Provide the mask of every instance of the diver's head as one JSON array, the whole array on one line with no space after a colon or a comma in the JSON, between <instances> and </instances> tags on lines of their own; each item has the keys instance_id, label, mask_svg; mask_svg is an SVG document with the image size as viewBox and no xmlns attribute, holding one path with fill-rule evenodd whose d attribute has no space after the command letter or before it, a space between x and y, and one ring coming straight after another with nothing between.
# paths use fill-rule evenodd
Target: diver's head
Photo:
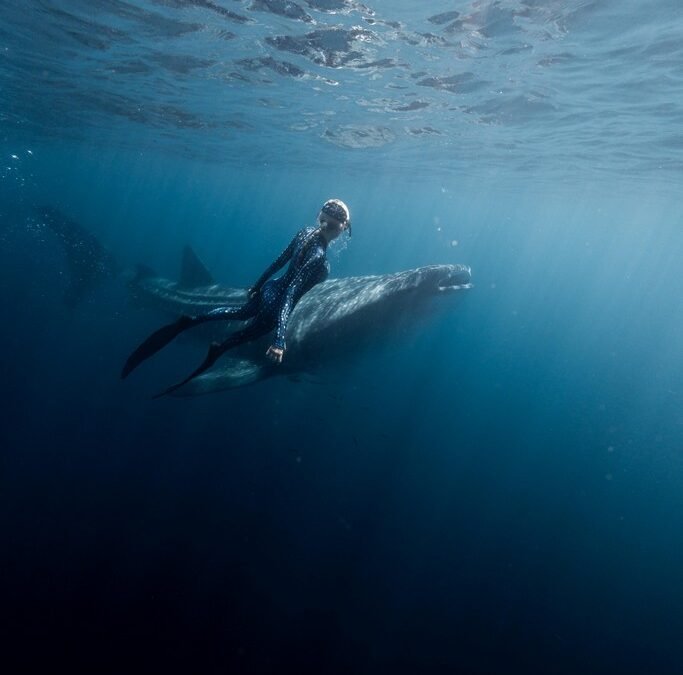
<instances>
[{"instance_id":1,"label":"diver's head","mask_svg":"<svg viewBox=\"0 0 683 675\"><path fill-rule=\"evenodd\" d=\"M329 242L339 236L344 231L348 231L349 235L351 234L351 223L350 212L345 203L338 199L330 199L324 203L318 216L318 220L321 226L322 231Z\"/></svg>"}]
</instances>

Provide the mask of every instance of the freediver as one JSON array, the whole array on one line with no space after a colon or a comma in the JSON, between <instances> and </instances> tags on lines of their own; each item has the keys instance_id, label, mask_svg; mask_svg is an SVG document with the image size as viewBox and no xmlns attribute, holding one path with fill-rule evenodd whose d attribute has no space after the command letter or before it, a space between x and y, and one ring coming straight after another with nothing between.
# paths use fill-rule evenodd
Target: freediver
<instances>
[{"instance_id":1,"label":"freediver","mask_svg":"<svg viewBox=\"0 0 683 675\"><path fill-rule=\"evenodd\" d=\"M144 361L159 351L183 331L208 321L233 320L249 320L247 324L220 343L212 343L205 359L198 368L182 381L170 387L157 396L166 395L181 387L210 368L223 353L237 346L254 340L276 329L275 339L265 354L273 363L281 363L286 349L285 335L290 314L302 296L314 286L327 278L330 268L326 253L329 243L346 230L351 235L351 221L349 208L340 199L330 199L324 203L318 215L318 227L305 227L297 233L287 247L248 291L248 300L244 305L220 307L198 316L181 316L178 320L155 331L131 354L123 368L121 377L125 378ZM290 260L289 268L280 278L269 279Z\"/></svg>"}]
</instances>

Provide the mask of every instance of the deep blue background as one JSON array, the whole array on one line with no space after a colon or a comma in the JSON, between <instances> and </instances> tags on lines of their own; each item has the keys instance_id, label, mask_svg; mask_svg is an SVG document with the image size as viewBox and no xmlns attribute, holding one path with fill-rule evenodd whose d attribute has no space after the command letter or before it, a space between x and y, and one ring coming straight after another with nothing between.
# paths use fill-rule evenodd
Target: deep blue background
<instances>
[{"instance_id":1,"label":"deep blue background","mask_svg":"<svg viewBox=\"0 0 683 675\"><path fill-rule=\"evenodd\" d=\"M683 614L681 349L683 240L677 197L620 184L520 191L518 186L271 170L235 171L167 158L114 153L97 156L69 144L34 147L30 157L20 143L6 142L5 154L17 153L24 182L4 178L0 253L3 385L0 469L0 577L5 653L23 664L10 672L30 672L38 661L94 673L183 668L185 672L450 673L680 672ZM313 220L323 199L345 198L354 213L354 236L347 250L332 258L333 275L383 273L440 261L472 264L475 286L459 304L406 335L387 335L386 347L349 363L341 357L354 346L339 343L340 367L323 372L315 382L270 381L254 387L198 399L150 401L149 396L196 365L202 345L176 345L123 384L117 376L126 355L163 317L129 307L121 279L104 285L73 311L62 306L67 271L58 242L26 221L32 205L54 204L99 237L125 268L144 261L169 277L176 273L181 246L190 241L222 283L247 286L299 228Z\"/></svg>"}]
</instances>

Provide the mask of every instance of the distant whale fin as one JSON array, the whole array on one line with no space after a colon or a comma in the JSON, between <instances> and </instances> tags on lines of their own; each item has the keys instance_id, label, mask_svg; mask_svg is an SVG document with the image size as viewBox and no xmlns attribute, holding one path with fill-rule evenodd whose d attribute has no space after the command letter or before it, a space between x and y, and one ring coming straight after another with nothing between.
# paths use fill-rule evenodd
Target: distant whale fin
<instances>
[{"instance_id":1,"label":"distant whale fin","mask_svg":"<svg viewBox=\"0 0 683 675\"><path fill-rule=\"evenodd\" d=\"M72 307L78 304L88 293L105 280L113 278L118 274L118 267L115 260L109 251L101 245L97 239L80 225L69 219L54 207L44 206L36 209L36 215L40 224L54 233L64 251L69 272L69 283L64 298L65 304Z\"/></svg>"},{"instance_id":2,"label":"distant whale fin","mask_svg":"<svg viewBox=\"0 0 683 675\"><path fill-rule=\"evenodd\" d=\"M211 274L190 246L186 245L183 250L181 271L179 283L180 286L188 288L213 285L215 282Z\"/></svg>"}]
</instances>

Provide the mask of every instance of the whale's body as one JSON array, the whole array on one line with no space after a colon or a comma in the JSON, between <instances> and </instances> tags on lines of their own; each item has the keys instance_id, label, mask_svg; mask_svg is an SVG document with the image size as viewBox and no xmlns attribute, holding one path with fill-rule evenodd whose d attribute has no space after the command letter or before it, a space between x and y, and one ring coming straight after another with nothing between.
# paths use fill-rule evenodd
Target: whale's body
<instances>
[{"instance_id":1,"label":"whale's body","mask_svg":"<svg viewBox=\"0 0 683 675\"><path fill-rule=\"evenodd\" d=\"M419 319L440 307L447 308L453 296L470 287L471 270L466 265L432 265L390 274L332 279L317 285L302 297L290 317L286 338L287 349L283 365L271 365L264 356L269 337L241 347L225 356L207 373L193 380L175 393L180 396L197 395L250 384L275 375L310 371L330 360L339 361L368 347L390 340L403 328L420 325ZM197 270L197 259L187 250L180 283L148 275L139 275L130 281L131 294L144 307L155 307L172 316L200 314L220 306L239 304L246 300L246 291L217 284L193 286L190 270ZM237 321L222 326L220 336L214 332L212 337L219 340L240 325Z\"/></svg>"},{"instance_id":2,"label":"whale's body","mask_svg":"<svg viewBox=\"0 0 683 675\"><path fill-rule=\"evenodd\" d=\"M339 363L369 347L386 343L394 339L400 331L421 326L420 318L430 316L434 311L452 306L452 299L470 287L471 269L464 265L432 265L389 274L332 279L316 285L302 297L290 316L286 338L287 348L283 364L273 365L264 357L270 336L242 346L221 358L214 367L175 392L177 396L198 395L251 384L275 375L310 372L330 361ZM132 300L143 308L160 310L172 319L182 315L196 316L221 306L242 304L247 298L246 290L214 283L213 277L190 248L186 247L183 254L180 279L175 281L160 277L141 265L136 273L126 275ZM42 207L35 212L39 222L54 232L65 250L71 274L70 284L65 300L72 305L103 280L118 275L118 266L107 250L84 228L52 207ZM210 325L210 334L202 327L187 332L206 341L225 339L226 335L240 326L239 322L217 322Z\"/></svg>"}]
</instances>

